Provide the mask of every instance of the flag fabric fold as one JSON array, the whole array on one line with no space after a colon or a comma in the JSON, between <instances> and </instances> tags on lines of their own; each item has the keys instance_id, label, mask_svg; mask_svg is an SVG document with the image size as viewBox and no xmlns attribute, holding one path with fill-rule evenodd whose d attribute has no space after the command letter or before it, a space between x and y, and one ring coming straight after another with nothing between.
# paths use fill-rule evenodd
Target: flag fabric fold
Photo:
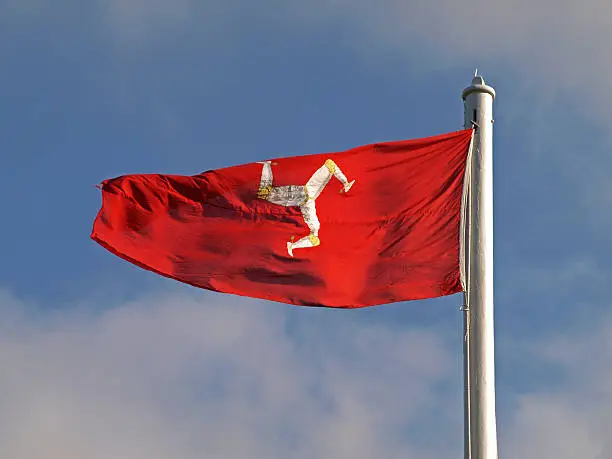
<instances>
[{"instance_id":1,"label":"flag fabric fold","mask_svg":"<svg viewBox=\"0 0 612 459\"><path fill-rule=\"evenodd\" d=\"M102 182L102 206L95 220L91 237L109 251L142 268L200 288L300 305L353 308L447 295L461 291L459 259L461 205L466 161L472 137L472 129L427 138L371 144L341 152L282 158L209 171L193 176L151 174L127 175Z\"/></svg>"}]
</instances>

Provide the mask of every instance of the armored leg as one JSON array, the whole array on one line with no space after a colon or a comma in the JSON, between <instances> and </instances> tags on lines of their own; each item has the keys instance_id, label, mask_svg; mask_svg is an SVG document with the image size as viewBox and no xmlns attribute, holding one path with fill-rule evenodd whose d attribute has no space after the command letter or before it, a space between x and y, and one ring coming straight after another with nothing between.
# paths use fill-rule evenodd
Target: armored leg
<instances>
[{"instance_id":1,"label":"armored leg","mask_svg":"<svg viewBox=\"0 0 612 459\"><path fill-rule=\"evenodd\" d=\"M343 191L348 192L354 182L355 181L349 182L345 175L332 159L327 159L324 164L313 174L306 184L305 187L308 194L311 199L316 199L320 194L329 182L332 176L336 177L343 185Z\"/></svg>"},{"instance_id":2,"label":"armored leg","mask_svg":"<svg viewBox=\"0 0 612 459\"><path fill-rule=\"evenodd\" d=\"M299 248L315 247L321 244L318 235L320 227L320 223L317 216L316 211L315 201L310 199L300 207L304 220L310 230L310 234L300 239L294 243L292 242L287 242L287 248L289 255L293 257L293 250Z\"/></svg>"},{"instance_id":3,"label":"armored leg","mask_svg":"<svg viewBox=\"0 0 612 459\"><path fill-rule=\"evenodd\" d=\"M260 183L257 195L259 199L267 199L272 189L273 175L271 165L271 161L264 161L259 163L263 165Z\"/></svg>"}]
</instances>

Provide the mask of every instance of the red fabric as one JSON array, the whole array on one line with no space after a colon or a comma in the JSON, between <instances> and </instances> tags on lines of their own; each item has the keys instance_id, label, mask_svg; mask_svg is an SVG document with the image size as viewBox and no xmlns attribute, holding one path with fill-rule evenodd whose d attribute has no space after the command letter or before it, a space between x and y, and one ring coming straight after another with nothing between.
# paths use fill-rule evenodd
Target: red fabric
<instances>
[{"instance_id":1,"label":"red fabric","mask_svg":"<svg viewBox=\"0 0 612 459\"><path fill-rule=\"evenodd\" d=\"M373 144L335 153L275 159L273 185L304 185L315 170L331 158L354 185L347 193L339 193L343 186L334 176L316 200L317 215L320 222L320 246L294 250L294 259L289 256L286 244L293 235L296 241L310 233L299 207L286 207L257 198L263 164L254 163L205 172L194 176L158 175L128 175L104 181L102 185L103 205L95 221L91 237L114 254L153 272L205 289L301 305L352 308L453 294L461 290L459 270L459 232L461 200L465 167L472 131L466 130L423 139Z\"/></svg>"}]
</instances>

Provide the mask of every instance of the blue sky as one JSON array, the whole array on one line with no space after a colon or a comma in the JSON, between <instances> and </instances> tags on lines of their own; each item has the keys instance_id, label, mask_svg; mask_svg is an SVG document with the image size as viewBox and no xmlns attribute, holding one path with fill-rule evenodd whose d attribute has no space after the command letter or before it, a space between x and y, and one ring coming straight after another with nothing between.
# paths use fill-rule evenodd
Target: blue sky
<instances>
[{"instance_id":1,"label":"blue sky","mask_svg":"<svg viewBox=\"0 0 612 459\"><path fill-rule=\"evenodd\" d=\"M426 3L314 0L299 6L273 0L211 2L144 0L73 1L7 0L0 4L0 125L2 226L0 276L0 366L0 456L15 458L82 457L179 458L384 457L439 458L462 455L460 297L453 297L352 311L304 309L199 291L153 275L115 258L88 239L101 200L95 183L125 173L157 172L188 174L269 157L335 151L370 142L427 136L462 128L462 93L477 66L495 90L495 255L499 457L550 458L605 458L611 455L612 316L608 307L612 279L611 154L612 61L607 57L612 39L612 8L608 2L497 2L434 0Z\"/></svg>"}]
</instances>

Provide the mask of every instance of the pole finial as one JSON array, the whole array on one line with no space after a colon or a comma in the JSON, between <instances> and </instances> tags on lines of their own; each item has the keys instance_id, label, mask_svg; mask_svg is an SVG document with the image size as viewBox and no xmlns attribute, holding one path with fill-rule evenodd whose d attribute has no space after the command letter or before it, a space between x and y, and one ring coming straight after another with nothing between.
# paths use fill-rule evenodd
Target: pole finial
<instances>
[{"instance_id":1,"label":"pole finial","mask_svg":"<svg viewBox=\"0 0 612 459\"><path fill-rule=\"evenodd\" d=\"M489 94L493 97L495 97L495 93L494 89L486 84L484 78L478 73L478 69L475 70L475 75L472 80L472 83L470 87L464 89L462 96L463 100L470 94L474 92L484 92Z\"/></svg>"},{"instance_id":2,"label":"pole finial","mask_svg":"<svg viewBox=\"0 0 612 459\"><path fill-rule=\"evenodd\" d=\"M485 85L485 83L484 79L480 74L479 76L476 69L476 71L472 81L472 85Z\"/></svg>"}]
</instances>

